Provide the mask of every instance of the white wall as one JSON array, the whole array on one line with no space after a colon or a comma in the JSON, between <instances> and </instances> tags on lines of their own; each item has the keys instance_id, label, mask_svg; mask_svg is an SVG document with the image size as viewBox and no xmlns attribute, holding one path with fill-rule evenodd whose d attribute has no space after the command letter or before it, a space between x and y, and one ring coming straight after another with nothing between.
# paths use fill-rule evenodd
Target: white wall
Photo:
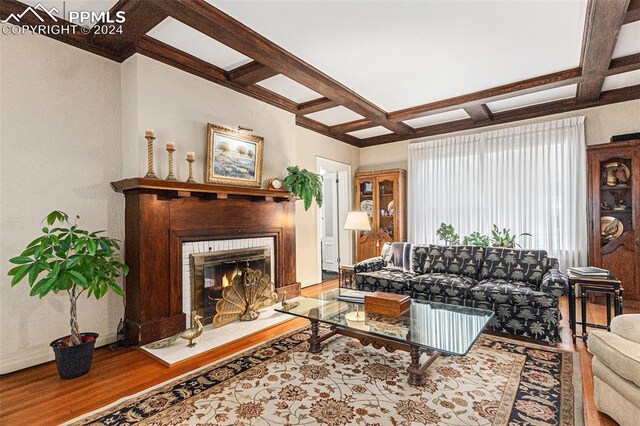
<instances>
[{"instance_id":1,"label":"white wall","mask_svg":"<svg viewBox=\"0 0 640 426\"><path fill-rule=\"evenodd\" d=\"M124 236L124 202L110 189L109 182L120 178L122 166L121 137L120 72L118 64L41 36L0 36L0 119L0 183L0 373L50 360L54 356L48 345L53 340L69 333L69 304L65 294L51 295L42 300L29 296L29 287L25 282L11 289L7 272L10 266L8 259L19 254L31 240L38 236L42 220L51 210L58 209L81 217L80 226L93 230L105 229L111 237L120 238ZM114 340L117 324L123 313L122 299L110 293L101 301L80 299L78 309L80 330L100 332L99 344Z\"/></svg>"},{"instance_id":2,"label":"white wall","mask_svg":"<svg viewBox=\"0 0 640 426\"><path fill-rule=\"evenodd\" d=\"M0 90L2 94L0 124L1 145L0 170L0 276L5 277L0 282L0 374L51 360L53 355L48 342L68 333L68 301L62 296L49 296L42 301L29 297L29 285L23 284L11 289L6 272L9 267L8 259L18 254L39 232L41 219L54 208L82 216L81 224L91 229L106 229L111 237L124 238L124 198L111 190L108 182L147 173L145 130L151 128L156 131L155 158L156 173L163 179L167 173L165 141L176 141L176 174L181 181L187 179L186 151L195 151L194 175L199 182L203 181L207 122L233 128L239 125L254 129L253 133L265 137L263 182L274 176L285 177L287 166L295 164L313 171L317 155L358 166L358 149L296 126L293 114L137 54L120 65L43 36L1 36ZM100 332L99 344L114 342L117 325L123 314L122 300L111 294L101 302L82 300L79 306L80 330ZM297 266L298 280L306 284L317 282L316 206L306 213L298 201L296 207Z\"/></svg>"},{"instance_id":3,"label":"white wall","mask_svg":"<svg viewBox=\"0 0 640 426\"><path fill-rule=\"evenodd\" d=\"M541 117L504 124L491 126L475 129L438 135L419 140L431 140L476 133L510 127L555 120L577 116L585 116L585 137L587 145L608 143L612 136L640 131L640 100L631 101ZM360 171L366 171L400 167L400 168L407 169L408 147L410 140L360 149Z\"/></svg>"}]
</instances>

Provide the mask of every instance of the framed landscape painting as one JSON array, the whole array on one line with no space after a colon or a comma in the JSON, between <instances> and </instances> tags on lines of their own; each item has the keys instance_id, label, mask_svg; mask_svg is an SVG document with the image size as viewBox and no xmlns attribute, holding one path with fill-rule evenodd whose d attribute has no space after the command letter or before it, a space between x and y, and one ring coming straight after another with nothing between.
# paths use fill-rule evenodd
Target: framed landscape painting
<instances>
[{"instance_id":1,"label":"framed landscape painting","mask_svg":"<svg viewBox=\"0 0 640 426\"><path fill-rule=\"evenodd\" d=\"M263 138L258 136L236 131L212 124L207 124L207 149L206 172L205 180L207 183L256 187L260 187L262 179L263 147Z\"/></svg>"}]
</instances>

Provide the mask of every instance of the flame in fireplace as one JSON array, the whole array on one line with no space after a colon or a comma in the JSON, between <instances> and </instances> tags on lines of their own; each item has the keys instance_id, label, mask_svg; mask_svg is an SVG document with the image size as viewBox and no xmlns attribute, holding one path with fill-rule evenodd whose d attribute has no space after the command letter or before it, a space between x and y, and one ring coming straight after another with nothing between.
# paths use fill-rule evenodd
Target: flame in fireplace
<instances>
[{"instance_id":1,"label":"flame in fireplace","mask_svg":"<svg viewBox=\"0 0 640 426\"><path fill-rule=\"evenodd\" d=\"M230 280L228 277L227 279L227 274L224 274L222 278L222 288L228 287L232 282L236 275L240 274L237 263L234 269L231 273L230 276L231 274Z\"/></svg>"}]
</instances>

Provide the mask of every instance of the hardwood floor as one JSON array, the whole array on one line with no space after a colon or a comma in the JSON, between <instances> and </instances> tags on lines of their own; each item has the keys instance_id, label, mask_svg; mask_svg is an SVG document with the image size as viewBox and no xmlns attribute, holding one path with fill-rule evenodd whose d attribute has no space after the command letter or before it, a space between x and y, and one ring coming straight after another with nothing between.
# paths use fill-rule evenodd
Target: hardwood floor
<instances>
[{"instance_id":1,"label":"hardwood floor","mask_svg":"<svg viewBox=\"0 0 640 426\"><path fill-rule=\"evenodd\" d=\"M55 425L96 409L207 364L228 356L293 329L309 324L305 319L293 319L247 338L201 355L170 368L166 367L134 348L122 348L114 350L104 347L96 351L92 370L86 376L70 381L61 381L52 362L0 377L0 425ZM591 370L591 358L584 343L580 341L574 346L571 341L568 323L568 303L564 298L560 303L563 316L562 336L563 342L557 346L563 349L580 352L585 410L585 425L592 426L616 425L613 420L597 411L593 403L593 388ZM603 323L606 319L604 307L597 304L588 304L588 317L590 322ZM337 286L337 281L330 281L303 289L303 295L312 295ZM640 312L640 305L626 302L625 313Z\"/></svg>"}]
</instances>

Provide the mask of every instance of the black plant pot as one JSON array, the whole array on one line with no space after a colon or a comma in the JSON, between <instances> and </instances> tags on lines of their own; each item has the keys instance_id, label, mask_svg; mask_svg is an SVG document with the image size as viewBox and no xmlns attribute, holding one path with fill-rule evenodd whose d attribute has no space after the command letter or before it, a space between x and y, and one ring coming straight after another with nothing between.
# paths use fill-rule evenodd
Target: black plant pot
<instances>
[{"instance_id":1,"label":"black plant pot","mask_svg":"<svg viewBox=\"0 0 640 426\"><path fill-rule=\"evenodd\" d=\"M80 345L70 346L65 346L71 336L66 336L55 340L49 344L54 351L57 368L59 374L62 379L73 379L84 375L89 372L92 362L95 344L99 334L95 333L80 333L82 342Z\"/></svg>"}]
</instances>

